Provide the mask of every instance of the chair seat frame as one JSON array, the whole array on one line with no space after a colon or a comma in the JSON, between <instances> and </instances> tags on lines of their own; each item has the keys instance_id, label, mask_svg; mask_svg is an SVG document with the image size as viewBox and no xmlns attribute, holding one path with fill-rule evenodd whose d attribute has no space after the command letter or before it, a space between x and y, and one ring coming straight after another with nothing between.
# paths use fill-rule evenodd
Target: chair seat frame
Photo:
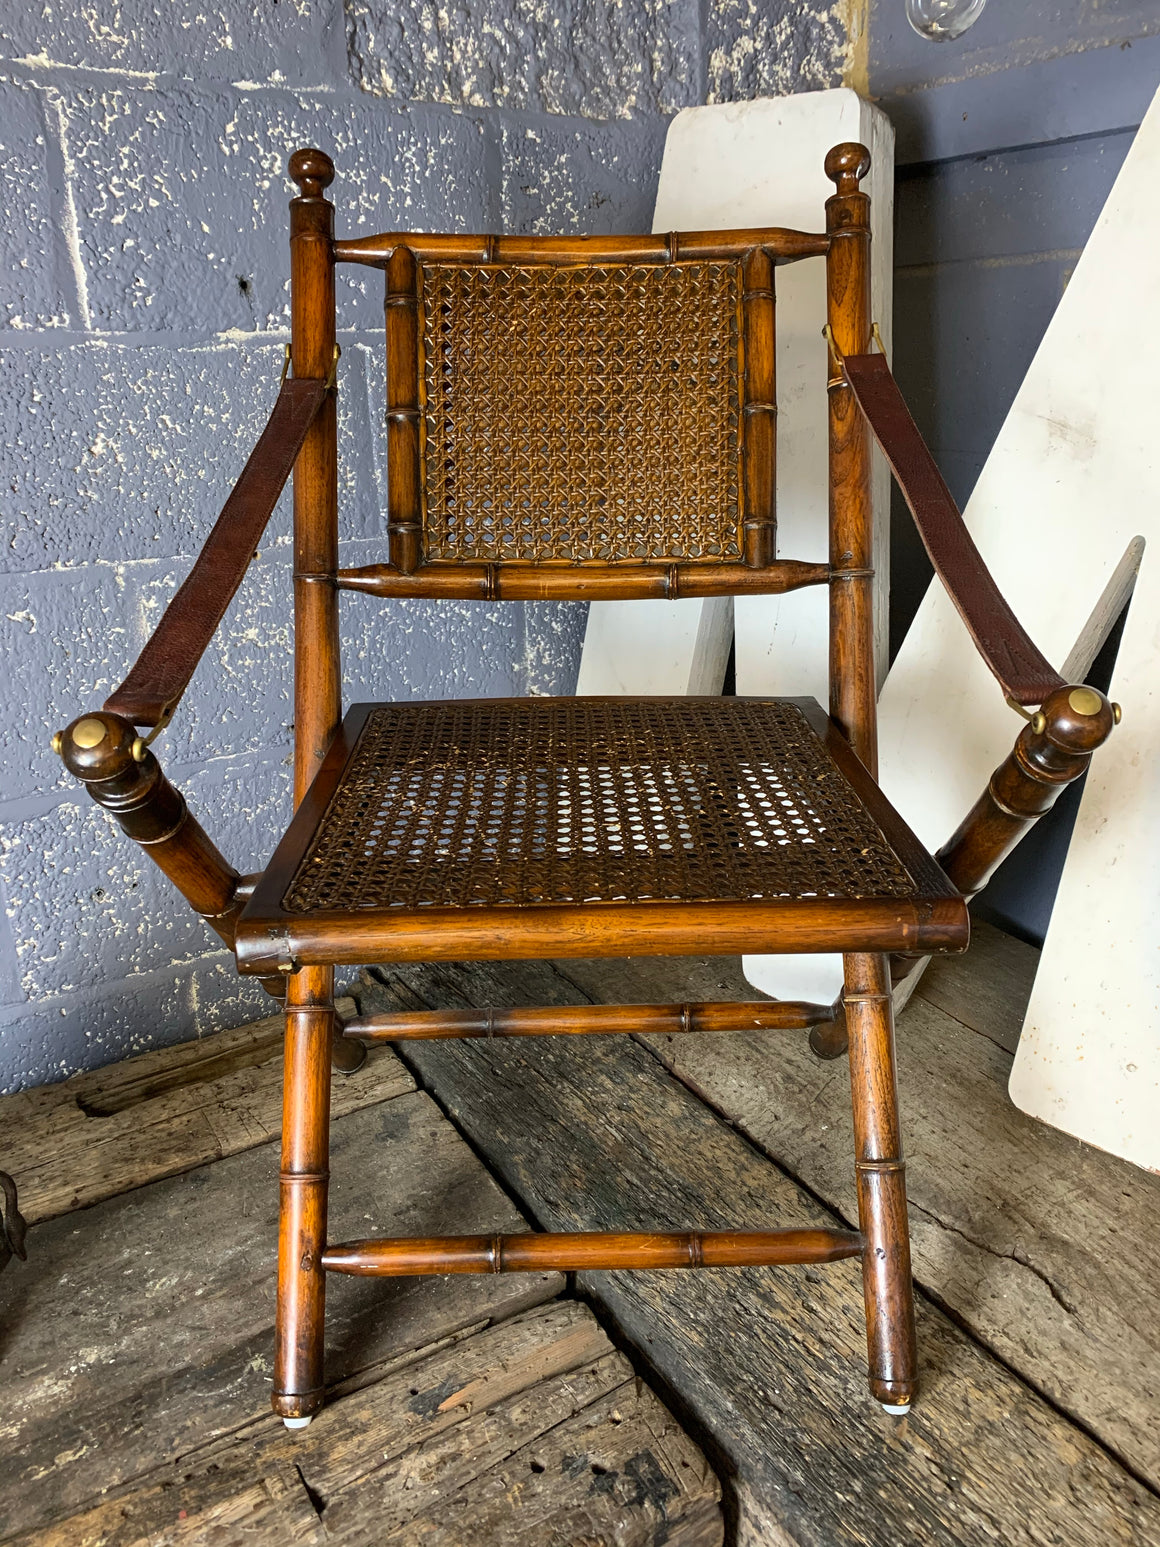
<instances>
[{"instance_id":1,"label":"chair seat frame","mask_svg":"<svg viewBox=\"0 0 1160 1547\"><path fill-rule=\"evenodd\" d=\"M967 899L1089 760L1119 715L1101 694L1056 677L1001 601L871 342L868 197L858 187L870 164L865 147L844 143L825 158L833 184L823 233L769 230L624 238L553 238L387 235L335 240L331 160L317 149L296 152L289 169L301 192L291 203L291 363L269 423L193 569L131 672L100 712L78 717L54 742L69 767L236 954L240 971L255 973L285 1001L286 1027L274 1408L291 1426L306 1423L322 1404L326 1274L394 1274L820 1263L859 1256L865 1289L870 1392L893 1413L907 1411L918 1382L903 1158L894 1061L892 986L931 951L965 948ZM652 902L617 905L290 915L284 907L288 861L319 817L350 752L357 719L342 725L338 611L340 589L390 596L505 598L675 597L828 587L830 628L829 712L809 711L831 755L868 805L893 817L877 789L872 597L871 427L886 447L937 568L1011 701L1035 705L1011 754L935 863L906 832L891 837L922 884L917 902L739 903ZM859 1229L496 1236L332 1243L326 1234L331 1070L356 1071L367 1043L421 1037L808 1029L821 1057L850 1052ZM744 520L736 559L621 563L430 562L424 557L417 280L423 263L571 265L678 262L736 259L743 270ZM294 486L294 826L263 876L242 877L220 853L163 773L149 745L170 718L243 575L291 467ZM410 1012L363 1017L342 1031L335 1014L335 966L370 960L772 950L842 950L846 985L836 1006L776 1002ZM776 265L812 258L826 262L831 551L825 565L775 556L773 278ZM386 272L389 563L348 570L338 568L335 265L344 261Z\"/></svg>"}]
</instances>

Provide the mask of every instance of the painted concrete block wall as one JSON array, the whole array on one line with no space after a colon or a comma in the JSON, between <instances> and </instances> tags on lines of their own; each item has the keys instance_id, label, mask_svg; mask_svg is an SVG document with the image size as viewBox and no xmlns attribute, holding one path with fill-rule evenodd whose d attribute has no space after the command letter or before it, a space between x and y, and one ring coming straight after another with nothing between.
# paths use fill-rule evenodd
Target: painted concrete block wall
<instances>
[{"instance_id":1,"label":"painted concrete block wall","mask_svg":"<svg viewBox=\"0 0 1160 1547\"><path fill-rule=\"evenodd\" d=\"M1142 115L1160 81L1160 10L1152 0L1122 0L1094 7L1082 0L1022 0L1019 5L990 4L974 26L955 42L929 43L905 22L902 0L871 0L867 50L869 87L897 129L894 369L958 502L965 504L1117 174ZM975 908L1031 940L1042 940L1081 792L1074 787L999 871ZM896 497L892 518L892 646L898 648L932 573L905 508Z\"/></svg>"},{"instance_id":2,"label":"painted concrete block wall","mask_svg":"<svg viewBox=\"0 0 1160 1547\"><path fill-rule=\"evenodd\" d=\"M425 0L214 0L59 0L0 8L0 522L0 715L0 1091L17 1088L240 1021L269 1008L160 877L63 776L49 736L117 684L198 549L273 400L287 328L286 161L299 144L318 144L334 155L339 229L433 228L571 232L648 230L668 115L696 102L839 84L851 58L846 9L810 0L469 0L448 10ZM158 751L230 859L244 870L262 862L290 809L289 510L282 502L247 581ZM559 604L433 607L346 598L343 625L347 698L569 692L584 627L581 608ZM380 282L357 271L340 277L343 561L383 555L383 377Z\"/></svg>"}]
</instances>

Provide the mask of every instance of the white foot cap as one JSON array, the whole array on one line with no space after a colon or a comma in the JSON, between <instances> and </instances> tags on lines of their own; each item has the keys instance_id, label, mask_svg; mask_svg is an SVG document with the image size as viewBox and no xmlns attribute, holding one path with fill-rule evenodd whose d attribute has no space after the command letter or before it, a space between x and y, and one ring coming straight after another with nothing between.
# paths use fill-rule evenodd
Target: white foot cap
<instances>
[{"instance_id":1,"label":"white foot cap","mask_svg":"<svg viewBox=\"0 0 1160 1547\"><path fill-rule=\"evenodd\" d=\"M882 1403L882 1409L887 1415L894 1416L905 1416L909 1414L910 1410L910 1404L896 1405Z\"/></svg>"},{"instance_id":2,"label":"white foot cap","mask_svg":"<svg viewBox=\"0 0 1160 1547\"><path fill-rule=\"evenodd\" d=\"M311 1423L313 1414L302 1417L284 1417L283 1422L286 1428L290 1430L299 1430L304 1429Z\"/></svg>"}]
</instances>

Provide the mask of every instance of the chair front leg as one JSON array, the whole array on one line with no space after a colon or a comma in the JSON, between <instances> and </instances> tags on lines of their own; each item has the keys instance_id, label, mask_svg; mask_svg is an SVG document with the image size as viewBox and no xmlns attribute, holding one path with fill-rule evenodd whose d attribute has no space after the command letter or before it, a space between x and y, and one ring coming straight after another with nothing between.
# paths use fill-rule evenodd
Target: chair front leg
<instances>
[{"instance_id":1,"label":"chair front leg","mask_svg":"<svg viewBox=\"0 0 1160 1547\"><path fill-rule=\"evenodd\" d=\"M863 1271L871 1393L889 1413L906 1413L917 1389L917 1363L906 1192L899 1123L890 978L887 958L879 953L845 955L844 1003L848 1030L855 1142L855 1158L860 1227L864 1238Z\"/></svg>"},{"instance_id":2,"label":"chair front leg","mask_svg":"<svg viewBox=\"0 0 1160 1547\"><path fill-rule=\"evenodd\" d=\"M286 1018L278 1276L273 1407L290 1428L304 1427L323 1403L325 1275L321 1258L326 1245L331 1061L335 1017L332 968L307 968L289 977Z\"/></svg>"}]
</instances>

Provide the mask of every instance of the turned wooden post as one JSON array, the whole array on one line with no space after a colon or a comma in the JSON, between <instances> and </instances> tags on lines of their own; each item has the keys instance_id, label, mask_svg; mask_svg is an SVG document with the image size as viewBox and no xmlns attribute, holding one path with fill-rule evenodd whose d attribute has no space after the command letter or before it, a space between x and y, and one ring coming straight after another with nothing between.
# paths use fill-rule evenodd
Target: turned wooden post
<instances>
[{"instance_id":1,"label":"turned wooden post","mask_svg":"<svg viewBox=\"0 0 1160 1547\"><path fill-rule=\"evenodd\" d=\"M1053 806L1064 789L1088 769L1092 753L1106 741L1118 719L1119 711L1099 690L1085 685L1059 688L1049 696L1019 734L1011 754L993 774L983 794L936 857L952 881L969 898L981 890L1026 831Z\"/></svg>"},{"instance_id":2,"label":"turned wooden post","mask_svg":"<svg viewBox=\"0 0 1160 1547\"><path fill-rule=\"evenodd\" d=\"M333 967L311 967L288 974L280 1189L281 1195L273 1410L294 1425L304 1424L322 1404L325 1277L320 1261L326 1244L331 1050L335 1030ZM295 806L301 802L337 729L341 711L337 593L333 578L337 568L337 437L335 397L332 393L308 432L294 469ZM289 172L301 191L291 202L291 359L294 376L327 380L335 361L335 307L333 257L333 207L323 194L334 178L334 164L322 150L300 148L291 158Z\"/></svg>"},{"instance_id":3,"label":"turned wooden post","mask_svg":"<svg viewBox=\"0 0 1160 1547\"><path fill-rule=\"evenodd\" d=\"M765 249L753 249L743 261L743 309L744 369L742 415L742 456L745 502L743 562L751 569L763 569L775 562L776 550L776 359L774 262Z\"/></svg>"},{"instance_id":4,"label":"turned wooden post","mask_svg":"<svg viewBox=\"0 0 1160 1547\"><path fill-rule=\"evenodd\" d=\"M936 857L951 881L968 899L981 891L1029 828L1051 809L1064 789L1087 771L1093 753L1106 741L1119 718L1119 707L1090 685L1062 686L1050 695L1022 729L1008 758L996 769L982 794ZM929 958L919 955L894 955L891 964L893 982L898 986Z\"/></svg>"},{"instance_id":5,"label":"turned wooden post","mask_svg":"<svg viewBox=\"0 0 1160 1547\"><path fill-rule=\"evenodd\" d=\"M886 959L879 954L846 955L843 1001L850 1040L850 1071L853 1106L856 1176L860 1226L865 1242L862 1257L871 1394L891 1411L903 1411L911 1404L917 1388L917 1360L905 1177L898 1109L890 980Z\"/></svg>"},{"instance_id":6,"label":"turned wooden post","mask_svg":"<svg viewBox=\"0 0 1160 1547\"><path fill-rule=\"evenodd\" d=\"M829 446L830 604L830 711L871 773L877 776L877 719L873 613L873 523L870 431L841 369L843 356L868 350L871 338L869 197L858 188L870 165L869 152L860 144L844 143L829 150L824 168L837 190L826 202L826 223L830 246L827 255L827 309ZM820 1058L835 1058L847 1049L846 1022L839 1000L832 1019L814 1026L809 1041Z\"/></svg>"},{"instance_id":7,"label":"turned wooden post","mask_svg":"<svg viewBox=\"0 0 1160 1547\"><path fill-rule=\"evenodd\" d=\"M824 168L837 190L827 201L827 310L830 500L830 712L871 774L877 775L876 679L873 618L873 523L870 430L841 368L844 356L868 352L871 337L869 197L858 188L871 163L866 148L849 142L830 150ZM810 1039L828 1039L848 1028L860 1225L864 1239L863 1266L871 1392L890 1411L905 1411L915 1393L917 1373L906 1198L897 1105L889 969L883 954L845 954L844 1018L815 1027Z\"/></svg>"},{"instance_id":8,"label":"turned wooden post","mask_svg":"<svg viewBox=\"0 0 1160 1547\"><path fill-rule=\"evenodd\" d=\"M362 1276L407 1276L424 1274L641 1269L685 1269L786 1264L828 1263L862 1255L864 1244L860 1233L825 1229L786 1229L761 1232L585 1232L449 1237L368 1239L332 1244L323 1256L326 1271Z\"/></svg>"},{"instance_id":9,"label":"turned wooden post","mask_svg":"<svg viewBox=\"0 0 1160 1547\"><path fill-rule=\"evenodd\" d=\"M192 907L232 950L234 946L234 928L245 899L237 896L242 877L224 858L189 809L182 794L168 781L152 751L144 745L133 725L119 715L103 711L79 717L54 739L54 745L69 771L84 784L92 799L113 815L122 829L170 879Z\"/></svg>"},{"instance_id":10,"label":"turned wooden post","mask_svg":"<svg viewBox=\"0 0 1160 1547\"><path fill-rule=\"evenodd\" d=\"M873 614L873 515L871 495L871 448L869 428L840 367L843 355L867 352L871 338L869 197L858 189L871 160L865 146L849 143L834 147L825 158L825 171L837 190L826 202L826 228L830 243L826 261L828 337L830 356L827 384L829 421L830 625L830 712L871 774L877 773L876 696Z\"/></svg>"},{"instance_id":11,"label":"turned wooden post","mask_svg":"<svg viewBox=\"0 0 1160 1547\"><path fill-rule=\"evenodd\" d=\"M391 563L400 573L410 575L420 567L422 552L422 484L420 438L419 329L418 325L420 269L410 248L398 246L387 263L385 293L385 325L387 356L386 446L388 475L388 542Z\"/></svg>"},{"instance_id":12,"label":"turned wooden post","mask_svg":"<svg viewBox=\"0 0 1160 1547\"><path fill-rule=\"evenodd\" d=\"M969 899L983 889L1001 863L1009 856L1028 829L1052 808L1064 789L1087 771L1093 753L1105 742L1120 717L1119 707L1090 685L1063 686L1048 696L1020 732L1010 755L994 772L987 787L936 857L953 884ZM835 1019L812 1028L809 1043L818 1057L839 1058L847 1049L847 1027L839 1002ZM908 982L930 958L920 953L891 956L891 980L896 990L906 983L902 1003L910 986Z\"/></svg>"}]
</instances>

